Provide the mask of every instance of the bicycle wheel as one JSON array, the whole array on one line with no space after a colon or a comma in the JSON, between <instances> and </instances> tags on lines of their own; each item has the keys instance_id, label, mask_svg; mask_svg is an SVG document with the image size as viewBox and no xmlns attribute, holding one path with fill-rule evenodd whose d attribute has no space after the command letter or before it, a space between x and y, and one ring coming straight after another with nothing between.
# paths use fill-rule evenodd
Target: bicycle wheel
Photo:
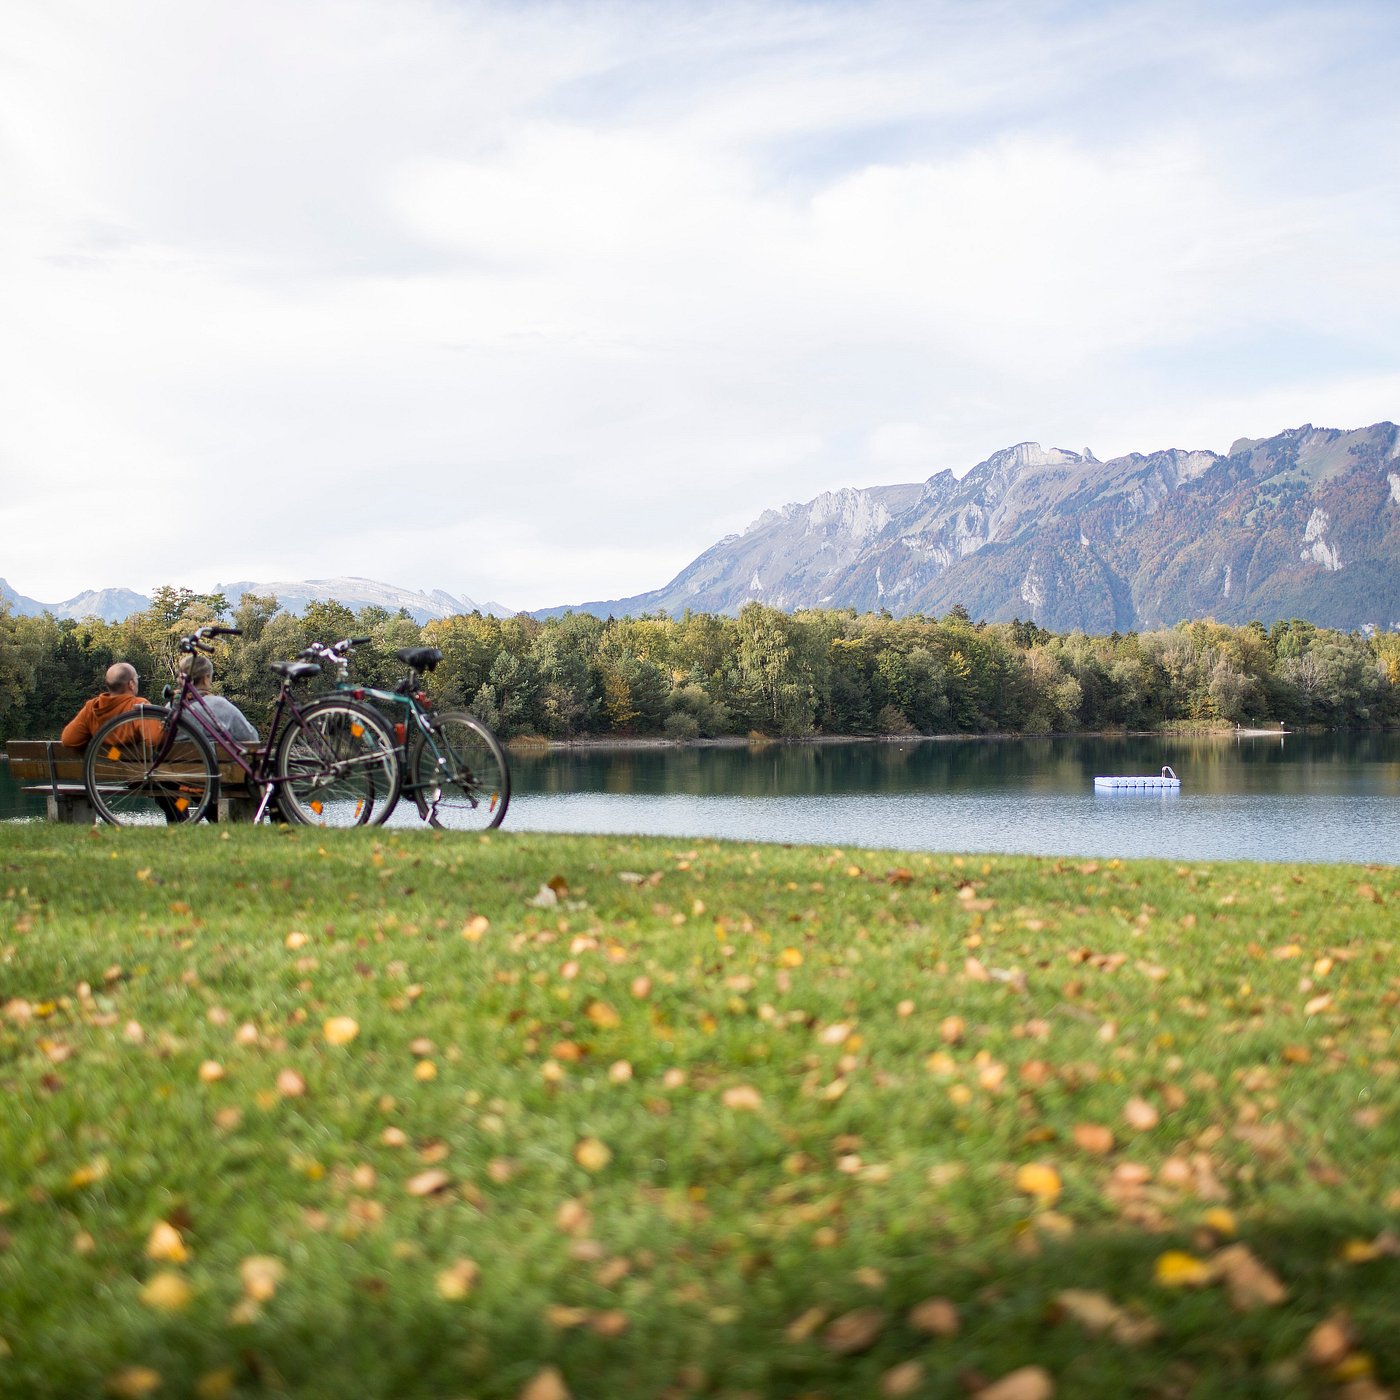
<instances>
[{"instance_id":1,"label":"bicycle wheel","mask_svg":"<svg viewBox=\"0 0 1400 1400\"><path fill-rule=\"evenodd\" d=\"M350 701L329 697L304 707L301 720L289 723L280 737L276 758L277 790L283 815L291 822L328 827L376 826L386 820L398 797L401 777L393 733L377 714Z\"/></svg>"},{"instance_id":2,"label":"bicycle wheel","mask_svg":"<svg viewBox=\"0 0 1400 1400\"><path fill-rule=\"evenodd\" d=\"M430 737L418 731L411 745L408 758L408 779L421 817L435 827L446 829L490 829L501 825L510 799L510 778L507 758L498 740L486 726L467 712L451 712L430 716Z\"/></svg>"},{"instance_id":3,"label":"bicycle wheel","mask_svg":"<svg viewBox=\"0 0 1400 1400\"><path fill-rule=\"evenodd\" d=\"M217 800L218 767L205 739L182 720L176 721L172 733L169 709L152 706L138 706L112 717L97 731L86 750L83 778L92 804L102 820L115 825L193 824L210 813Z\"/></svg>"}]
</instances>

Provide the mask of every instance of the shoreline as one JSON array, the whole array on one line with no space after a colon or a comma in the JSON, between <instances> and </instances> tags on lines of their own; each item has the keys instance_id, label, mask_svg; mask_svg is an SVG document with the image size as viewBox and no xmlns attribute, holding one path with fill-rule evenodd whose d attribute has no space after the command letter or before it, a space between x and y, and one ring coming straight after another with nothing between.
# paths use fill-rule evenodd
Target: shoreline
<instances>
[{"instance_id":1,"label":"shoreline","mask_svg":"<svg viewBox=\"0 0 1400 1400\"><path fill-rule=\"evenodd\" d=\"M502 741L508 752L525 754L555 750L657 750L698 748L743 749L851 744L961 743L995 740L1154 738L1175 740L1202 739L1279 738L1309 733L1382 733L1386 730L1343 730L1240 727L1226 728L1028 732L1004 731L970 734L751 736L736 735L680 740L657 736L580 736L562 739L528 736Z\"/></svg>"}]
</instances>

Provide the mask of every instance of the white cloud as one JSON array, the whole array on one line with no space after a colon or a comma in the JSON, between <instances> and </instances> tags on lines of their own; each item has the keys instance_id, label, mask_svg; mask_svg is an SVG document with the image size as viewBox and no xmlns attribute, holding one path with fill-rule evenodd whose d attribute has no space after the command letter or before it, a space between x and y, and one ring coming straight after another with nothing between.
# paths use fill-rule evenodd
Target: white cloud
<instances>
[{"instance_id":1,"label":"white cloud","mask_svg":"<svg viewBox=\"0 0 1400 1400\"><path fill-rule=\"evenodd\" d=\"M1293 3L1257 13L1191 4L718 3L584 7L376 1L179 5L172 0L19 0L0 62L0 364L5 576L23 592L56 599L92 585L358 573L532 607L659 587L704 547L772 506L837 486L922 477L1026 438L1110 452L1211 444L1311 421L1347 426L1397 415L1400 201L1391 179L1398 15L1386 4ZM62 517L64 548L32 522Z\"/></svg>"}]
</instances>

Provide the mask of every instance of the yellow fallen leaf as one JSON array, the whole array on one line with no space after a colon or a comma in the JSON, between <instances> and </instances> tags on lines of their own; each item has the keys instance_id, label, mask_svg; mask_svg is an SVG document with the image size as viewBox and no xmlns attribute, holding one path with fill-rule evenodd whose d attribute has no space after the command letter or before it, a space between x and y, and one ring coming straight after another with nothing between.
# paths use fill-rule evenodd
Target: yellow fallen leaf
<instances>
[{"instance_id":1,"label":"yellow fallen leaf","mask_svg":"<svg viewBox=\"0 0 1400 1400\"><path fill-rule=\"evenodd\" d=\"M291 931L286 936L284 943L289 950L297 950L305 946L309 940L307 935L300 931Z\"/></svg>"},{"instance_id":2,"label":"yellow fallen leaf","mask_svg":"<svg viewBox=\"0 0 1400 1400\"><path fill-rule=\"evenodd\" d=\"M146 1256L151 1259L166 1262L181 1263L186 1262L189 1256L179 1231L172 1225L164 1221L158 1221L151 1231L146 1246Z\"/></svg>"},{"instance_id":3,"label":"yellow fallen leaf","mask_svg":"<svg viewBox=\"0 0 1400 1400\"><path fill-rule=\"evenodd\" d=\"M201 1063L198 1072L198 1076L201 1081L207 1083L217 1082L225 1078L225 1070L221 1063L213 1060L206 1060Z\"/></svg>"},{"instance_id":4,"label":"yellow fallen leaf","mask_svg":"<svg viewBox=\"0 0 1400 1400\"><path fill-rule=\"evenodd\" d=\"M192 1287L181 1275L171 1270L157 1272L142 1288L138 1295L142 1304L157 1311L181 1311L187 1306L193 1295Z\"/></svg>"},{"instance_id":5,"label":"yellow fallen leaf","mask_svg":"<svg viewBox=\"0 0 1400 1400\"><path fill-rule=\"evenodd\" d=\"M785 947L779 954L777 960L780 966L787 968L793 968L801 966L804 960L801 951L793 947Z\"/></svg>"},{"instance_id":6,"label":"yellow fallen leaf","mask_svg":"<svg viewBox=\"0 0 1400 1400\"><path fill-rule=\"evenodd\" d=\"M490 922L486 917L478 914L467 920L462 929L462 937L469 942L480 942L483 937L490 927Z\"/></svg>"},{"instance_id":7,"label":"yellow fallen leaf","mask_svg":"<svg viewBox=\"0 0 1400 1400\"><path fill-rule=\"evenodd\" d=\"M117 1400L140 1400L156 1391L162 1384L162 1378L159 1372L145 1366L129 1366L106 1378L105 1390Z\"/></svg>"},{"instance_id":8,"label":"yellow fallen leaf","mask_svg":"<svg viewBox=\"0 0 1400 1400\"><path fill-rule=\"evenodd\" d=\"M236 1379L235 1372L232 1368L226 1367L204 1373L197 1379L194 1389L196 1400L224 1400L233 1393Z\"/></svg>"},{"instance_id":9,"label":"yellow fallen leaf","mask_svg":"<svg viewBox=\"0 0 1400 1400\"><path fill-rule=\"evenodd\" d=\"M595 1137L585 1137L576 1144L574 1151L574 1157L578 1164L591 1173L601 1172L610 1162L613 1154L606 1144Z\"/></svg>"},{"instance_id":10,"label":"yellow fallen leaf","mask_svg":"<svg viewBox=\"0 0 1400 1400\"><path fill-rule=\"evenodd\" d=\"M106 1157L97 1157L87 1164L74 1170L67 1179L70 1189L76 1190L84 1188L102 1180L108 1175L109 1165Z\"/></svg>"},{"instance_id":11,"label":"yellow fallen leaf","mask_svg":"<svg viewBox=\"0 0 1400 1400\"><path fill-rule=\"evenodd\" d=\"M1022 1165L1016 1173L1015 1183L1018 1190L1045 1204L1053 1204L1061 1194L1062 1186L1061 1178L1055 1168L1043 1163L1033 1162Z\"/></svg>"},{"instance_id":12,"label":"yellow fallen leaf","mask_svg":"<svg viewBox=\"0 0 1400 1400\"><path fill-rule=\"evenodd\" d=\"M268 1301L275 1295L278 1286L285 1275L285 1267L280 1259L273 1256L257 1255L244 1258L239 1267L239 1274L245 1293L249 1299L257 1303Z\"/></svg>"},{"instance_id":13,"label":"yellow fallen leaf","mask_svg":"<svg viewBox=\"0 0 1400 1400\"><path fill-rule=\"evenodd\" d=\"M326 1019L323 1025L323 1037L331 1046L343 1046L350 1043L358 1036L360 1028L358 1022L350 1016L342 1015Z\"/></svg>"},{"instance_id":14,"label":"yellow fallen leaf","mask_svg":"<svg viewBox=\"0 0 1400 1400\"><path fill-rule=\"evenodd\" d=\"M426 1059L417 1062L415 1066L413 1076L416 1081L423 1082L430 1082L436 1079L438 1075L438 1070L434 1061Z\"/></svg>"},{"instance_id":15,"label":"yellow fallen leaf","mask_svg":"<svg viewBox=\"0 0 1400 1400\"><path fill-rule=\"evenodd\" d=\"M1167 1251L1157 1257L1154 1266L1154 1277L1157 1283L1166 1287L1201 1287L1213 1281L1214 1275L1209 1263L1183 1251Z\"/></svg>"},{"instance_id":16,"label":"yellow fallen leaf","mask_svg":"<svg viewBox=\"0 0 1400 1400\"><path fill-rule=\"evenodd\" d=\"M829 1315L828 1310L822 1307L811 1307L806 1310L784 1328L785 1339L791 1343L797 1344L807 1340L825 1323Z\"/></svg>"},{"instance_id":17,"label":"yellow fallen leaf","mask_svg":"<svg viewBox=\"0 0 1400 1400\"><path fill-rule=\"evenodd\" d=\"M595 1000L589 1003L586 1009L586 1015L591 1022L601 1028L610 1029L618 1027L621 1023L621 1016L608 1002Z\"/></svg>"},{"instance_id":18,"label":"yellow fallen leaf","mask_svg":"<svg viewBox=\"0 0 1400 1400\"><path fill-rule=\"evenodd\" d=\"M469 1259L461 1259L437 1273L435 1280L436 1291L441 1298L448 1301L458 1301L468 1296L479 1277L479 1269L475 1262Z\"/></svg>"},{"instance_id":19,"label":"yellow fallen leaf","mask_svg":"<svg viewBox=\"0 0 1400 1400\"><path fill-rule=\"evenodd\" d=\"M1202 1215L1202 1222L1206 1227L1222 1237L1232 1237L1239 1232L1236 1218L1233 1212L1223 1207L1216 1207L1208 1210Z\"/></svg>"}]
</instances>

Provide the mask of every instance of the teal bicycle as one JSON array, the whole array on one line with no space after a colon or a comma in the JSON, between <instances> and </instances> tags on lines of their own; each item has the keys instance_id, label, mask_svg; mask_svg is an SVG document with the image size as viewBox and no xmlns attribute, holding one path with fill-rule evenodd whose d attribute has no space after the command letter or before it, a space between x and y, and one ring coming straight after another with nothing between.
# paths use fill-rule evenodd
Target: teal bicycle
<instances>
[{"instance_id":1,"label":"teal bicycle","mask_svg":"<svg viewBox=\"0 0 1400 1400\"><path fill-rule=\"evenodd\" d=\"M436 828L451 830L489 830L501 825L510 800L510 772L504 749L489 728L466 711L438 712L421 688L421 676L434 670L442 658L441 650L431 647L406 648L394 654L410 671L393 691L356 685L349 678L349 653L356 647L372 640L367 637L349 637L329 645L314 643L300 654L300 659L320 661L334 667L338 678L336 689L358 702L371 702L389 720L396 740L402 781L401 795L415 802L420 818Z\"/></svg>"}]
</instances>

